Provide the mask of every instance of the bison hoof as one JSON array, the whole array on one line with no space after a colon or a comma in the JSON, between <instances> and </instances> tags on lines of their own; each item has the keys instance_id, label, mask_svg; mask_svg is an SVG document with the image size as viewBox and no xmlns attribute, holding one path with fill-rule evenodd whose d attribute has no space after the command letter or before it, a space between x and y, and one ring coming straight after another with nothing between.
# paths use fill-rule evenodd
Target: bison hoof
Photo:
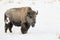
<instances>
[{"instance_id":1,"label":"bison hoof","mask_svg":"<svg viewBox=\"0 0 60 40\"><path fill-rule=\"evenodd\" d=\"M24 31L24 33L22 30L22 34L26 34L27 32L28 31Z\"/></svg>"},{"instance_id":2,"label":"bison hoof","mask_svg":"<svg viewBox=\"0 0 60 40\"><path fill-rule=\"evenodd\" d=\"M12 33L12 31L9 32Z\"/></svg>"},{"instance_id":3,"label":"bison hoof","mask_svg":"<svg viewBox=\"0 0 60 40\"><path fill-rule=\"evenodd\" d=\"M27 30L25 28L21 28L21 30L22 34L26 34L27 32Z\"/></svg>"}]
</instances>

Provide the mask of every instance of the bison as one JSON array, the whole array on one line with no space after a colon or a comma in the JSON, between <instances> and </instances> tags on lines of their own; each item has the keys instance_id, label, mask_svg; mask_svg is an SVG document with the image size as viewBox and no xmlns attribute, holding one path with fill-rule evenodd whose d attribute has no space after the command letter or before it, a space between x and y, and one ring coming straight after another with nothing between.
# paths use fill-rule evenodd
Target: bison
<instances>
[{"instance_id":1,"label":"bison","mask_svg":"<svg viewBox=\"0 0 60 40\"><path fill-rule=\"evenodd\" d=\"M20 8L12 8L6 11L4 15L5 28L5 33L7 33L7 29L9 29L10 33L12 33L12 29L13 25L17 26L21 26L21 30L22 34L26 34L28 30L30 27L31 25L33 28L36 22L36 15L38 14L38 10L36 13L34 10L33 11L31 7L22 7Z\"/></svg>"}]
</instances>

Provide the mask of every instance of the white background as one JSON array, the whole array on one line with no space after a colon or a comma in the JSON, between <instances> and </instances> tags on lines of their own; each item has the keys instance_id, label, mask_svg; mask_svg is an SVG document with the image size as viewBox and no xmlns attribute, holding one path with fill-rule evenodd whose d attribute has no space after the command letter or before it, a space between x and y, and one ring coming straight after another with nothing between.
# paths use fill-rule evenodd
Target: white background
<instances>
[{"instance_id":1,"label":"white background","mask_svg":"<svg viewBox=\"0 0 60 40\"><path fill-rule=\"evenodd\" d=\"M58 0L10 0L12 1L6 0L1 0L0 3L0 40L60 40L59 38L60 34L60 1ZM30 28L27 34L22 34L20 28L21 27L17 27L13 26L13 30L12 28L13 33L10 33L9 30L6 34L4 31L4 14L8 9L12 8L21 7L25 7L23 6L28 6L32 8L33 10L37 11L38 9L38 14L36 18L36 24L34 28L30 27Z\"/></svg>"}]
</instances>

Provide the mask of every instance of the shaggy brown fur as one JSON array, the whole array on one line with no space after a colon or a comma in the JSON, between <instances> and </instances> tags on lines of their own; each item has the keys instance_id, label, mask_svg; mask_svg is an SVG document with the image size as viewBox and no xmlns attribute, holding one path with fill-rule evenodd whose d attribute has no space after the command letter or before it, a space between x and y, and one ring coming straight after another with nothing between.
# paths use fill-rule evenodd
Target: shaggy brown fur
<instances>
[{"instance_id":1,"label":"shaggy brown fur","mask_svg":"<svg viewBox=\"0 0 60 40\"><path fill-rule=\"evenodd\" d=\"M38 12L37 13L34 11L29 7L24 7L20 8L13 8L6 11L4 16L5 26L5 31L6 33L8 28L11 33L13 31L11 30L13 25L17 26L21 26L21 31L23 34L27 33L27 32L31 24L33 28L34 27L36 18L36 16Z\"/></svg>"},{"instance_id":2,"label":"shaggy brown fur","mask_svg":"<svg viewBox=\"0 0 60 40\"><path fill-rule=\"evenodd\" d=\"M7 11L9 13L6 13L6 15L11 18L10 20L12 19L12 20L15 20L15 21L21 21L22 23L25 22L25 19L27 15L27 12L29 12L31 9L30 7L22 7L22 8L13 8ZM12 17L13 16L13 17ZM12 18L13 18L13 19Z\"/></svg>"}]
</instances>

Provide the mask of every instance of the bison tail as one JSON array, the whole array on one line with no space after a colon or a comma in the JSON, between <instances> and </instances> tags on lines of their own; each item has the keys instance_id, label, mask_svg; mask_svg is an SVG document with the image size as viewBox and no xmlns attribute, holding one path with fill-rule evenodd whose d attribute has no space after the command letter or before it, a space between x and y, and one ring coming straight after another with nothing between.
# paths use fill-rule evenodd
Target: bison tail
<instances>
[{"instance_id":1,"label":"bison tail","mask_svg":"<svg viewBox=\"0 0 60 40\"><path fill-rule=\"evenodd\" d=\"M7 24L10 22L9 17L7 17L6 13L4 16L4 22Z\"/></svg>"},{"instance_id":2,"label":"bison tail","mask_svg":"<svg viewBox=\"0 0 60 40\"><path fill-rule=\"evenodd\" d=\"M8 16L4 15L4 21L7 20L7 17Z\"/></svg>"}]
</instances>

